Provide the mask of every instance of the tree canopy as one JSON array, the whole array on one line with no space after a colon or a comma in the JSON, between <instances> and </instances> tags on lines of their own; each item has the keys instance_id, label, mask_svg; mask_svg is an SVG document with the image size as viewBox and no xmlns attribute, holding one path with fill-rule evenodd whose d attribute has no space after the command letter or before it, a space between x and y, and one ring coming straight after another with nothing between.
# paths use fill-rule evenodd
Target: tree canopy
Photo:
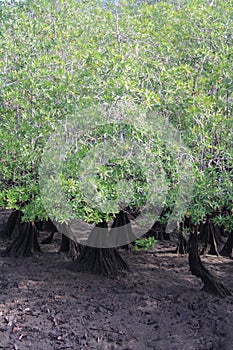
<instances>
[{"instance_id":1,"label":"tree canopy","mask_svg":"<svg viewBox=\"0 0 233 350\"><path fill-rule=\"evenodd\" d=\"M232 1L215 0L210 3L201 0L187 1L181 6L160 2L150 5L143 2L134 7L133 2L123 1L116 6L103 9L100 3L92 1L35 0L16 3L11 6L1 5L0 66L1 75L0 114L1 121L0 136L0 206L22 210L26 221L47 218L48 214L44 208L39 183L39 170L43 153L50 136L56 133L59 124L62 128L75 115L85 115L85 111L117 109L121 102L126 106L135 106L149 115L153 114L178 130L182 141L190 151L195 182L186 212L196 224L212 214L217 222L229 230L233 228L232 208L233 148L232 128L233 124L232 112L233 90L232 74L233 58L233 26ZM85 157L94 143L103 143L103 134L115 135L120 141L121 130L119 126L98 129L91 142L91 130L86 138L78 138L78 152L68 157L62 174L64 191L75 209L78 217L98 222L101 218L98 211L85 201L76 182L77 172L75 159ZM161 199L163 207L172 209L176 202L180 178L177 169L177 160L171 150L166 147L165 135L150 134L142 129L126 126L125 133L136 138L138 142L151 143L153 152L163 165L168 188L166 199ZM123 164L122 159L119 165L110 170L107 165L102 168L99 180L101 196L114 196L116 182L113 181L123 169L124 176L129 176L133 165L133 177L137 179L132 205L143 206L143 196L148 190L142 169L136 169L136 164ZM133 112L126 108L124 114ZM92 116L99 114L93 111Z\"/></svg>"}]
</instances>

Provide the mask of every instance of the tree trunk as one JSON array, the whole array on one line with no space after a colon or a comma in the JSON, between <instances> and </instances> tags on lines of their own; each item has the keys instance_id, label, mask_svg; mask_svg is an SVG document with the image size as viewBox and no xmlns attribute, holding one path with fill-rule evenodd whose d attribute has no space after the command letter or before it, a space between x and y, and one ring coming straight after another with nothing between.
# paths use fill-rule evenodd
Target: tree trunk
<instances>
[{"instance_id":1,"label":"tree trunk","mask_svg":"<svg viewBox=\"0 0 233 350\"><path fill-rule=\"evenodd\" d=\"M15 228L18 234L17 236L11 244L6 250L4 254L8 256L21 257L29 257L33 256L37 253L41 252L38 241L37 236L37 231L34 223L29 223L25 222L21 223L22 222L18 221Z\"/></svg>"},{"instance_id":2,"label":"tree trunk","mask_svg":"<svg viewBox=\"0 0 233 350\"><path fill-rule=\"evenodd\" d=\"M81 272L85 272L104 275L109 276L113 276L117 274L123 270L128 270L128 266L119 253L116 248L97 248L88 246L84 246L81 251L80 255L78 257L71 265L71 269L75 271ZM92 243L92 236L94 236L94 241L96 241L96 236L99 235L101 236L103 233L103 228L107 228L106 222L101 222L103 223L97 225L93 230L90 235L90 240Z\"/></svg>"},{"instance_id":3,"label":"tree trunk","mask_svg":"<svg viewBox=\"0 0 233 350\"><path fill-rule=\"evenodd\" d=\"M151 228L144 236L144 237L148 238L152 236L153 237L157 240L161 240L161 241L165 240L169 240L171 239L170 234L166 232L166 223L162 223L158 221L156 221ZM164 218L167 213L171 212L170 208L163 208L161 214L160 213L160 218Z\"/></svg>"},{"instance_id":4,"label":"tree trunk","mask_svg":"<svg viewBox=\"0 0 233 350\"><path fill-rule=\"evenodd\" d=\"M42 240L41 244L50 244L52 243L55 232L57 232L57 228L56 227L50 219L48 221L44 223L44 227L43 227L46 232L50 233L48 237L47 237L43 240Z\"/></svg>"},{"instance_id":5,"label":"tree trunk","mask_svg":"<svg viewBox=\"0 0 233 350\"><path fill-rule=\"evenodd\" d=\"M225 256L228 257L233 258L233 233L232 231L229 235L227 240L223 248L220 253L221 256Z\"/></svg>"},{"instance_id":6,"label":"tree trunk","mask_svg":"<svg viewBox=\"0 0 233 350\"><path fill-rule=\"evenodd\" d=\"M203 222L202 222L199 227L200 231L200 234L198 238L199 244L201 247L199 253L200 251L200 255L205 255L208 247L209 241L209 226L207 221Z\"/></svg>"},{"instance_id":7,"label":"tree trunk","mask_svg":"<svg viewBox=\"0 0 233 350\"><path fill-rule=\"evenodd\" d=\"M36 220L38 221L35 221L35 225L38 232L43 231L44 221L40 220Z\"/></svg>"},{"instance_id":8,"label":"tree trunk","mask_svg":"<svg viewBox=\"0 0 233 350\"><path fill-rule=\"evenodd\" d=\"M221 232L221 228L213 224L210 219L207 219L206 222L201 224L200 235L199 240L202 244L202 248L200 254L202 255L206 253L206 252L208 248L208 254L213 255L219 256L219 247L222 242Z\"/></svg>"},{"instance_id":9,"label":"tree trunk","mask_svg":"<svg viewBox=\"0 0 233 350\"><path fill-rule=\"evenodd\" d=\"M177 253L181 255L187 254L187 243L186 239L184 235L184 223L180 221L179 226L178 241L177 245L176 252Z\"/></svg>"},{"instance_id":10,"label":"tree trunk","mask_svg":"<svg viewBox=\"0 0 233 350\"><path fill-rule=\"evenodd\" d=\"M81 245L76 243L66 236L67 235L62 234L62 239L60 248L58 253L67 253L68 256L74 260L79 254L82 248L81 249Z\"/></svg>"},{"instance_id":11,"label":"tree trunk","mask_svg":"<svg viewBox=\"0 0 233 350\"><path fill-rule=\"evenodd\" d=\"M111 242L111 246L114 247L120 247L124 248L128 250L130 249L130 243L136 240L137 238L133 233L130 221L127 215L124 211L120 211L115 218L110 231L109 235Z\"/></svg>"},{"instance_id":12,"label":"tree trunk","mask_svg":"<svg viewBox=\"0 0 233 350\"><path fill-rule=\"evenodd\" d=\"M21 218L21 212L17 210L14 210L10 215L7 221L6 228L6 233L9 238L12 238L14 230L16 226L17 222L19 222Z\"/></svg>"},{"instance_id":13,"label":"tree trunk","mask_svg":"<svg viewBox=\"0 0 233 350\"><path fill-rule=\"evenodd\" d=\"M210 230L210 248L208 254L212 255L216 255L219 256L219 245L221 237L221 232L219 227L218 226L214 226L214 225L210 220L209 224Z\"/></svg>"},{"instance_id":14,"label":"tree trunk","mask_svg":"<svg viewBox=\"0 0 233 350\"><path fill-rule=\"evenodd\" d=\"M161 223L156 221L150 229L145 233L144 237L149 238L149 237L153 237L157 240L162 240L160 241L166 240L170 240L170 234L168 233L166 233L166 224L161 224Z\"/></svg>"},{"instance_id":15,"label":"tree trunk","mask_svg":"<svg viewBox=\"0 0 233 350\"><path fill-rule=\"evenodd\" d=\"M203 289L204 291L215 295L221 297L223 297L231 295L231 292L226 288L219 282L218 283L215 279L206 268L201 261L201 260L198 254L198 244L197 231L197 227L193 227L190 236L189 259L189 264L191 273L197 277L201 279L204 284Z\"/></svg>"}]
</instances>

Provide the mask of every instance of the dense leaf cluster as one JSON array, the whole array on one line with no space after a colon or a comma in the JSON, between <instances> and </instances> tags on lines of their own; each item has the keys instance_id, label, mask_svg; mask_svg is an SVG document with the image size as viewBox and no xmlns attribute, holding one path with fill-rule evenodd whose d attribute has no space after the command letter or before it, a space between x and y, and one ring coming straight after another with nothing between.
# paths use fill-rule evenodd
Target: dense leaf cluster
<instances>
[{"instance_id":1,"label":"dense leaf cluster","mask_svg":"<svg viewBox=\"0 0 233 350\"><path fill-rule=\"evenodd\" d=\"M198 0L182 2L182 6L160 2L150 5L140 1L135 7L132 2L122 1L116 6L104 8L95 1L32 0L10 5L1 4L0 33L0 116L1 120L0 135L0 206L23 209L24 219L32 221L36 218L46 218L47 214L42 204L39 186L39 169L44 148L49 137L70 118L87 108L100 105L107 109L115 108L122 101L155 113L179 130L181 138L190 150L195 178L194 187L187 214L197 223L207 216L214 216L214 220L229 230L233 227L231 212L232 207L233 151L233 120L232 116L233 88L232 72L233 60L233 24L232 1L217 0L210 2ZM116 140L121 138L121 129L109 127L78 139L78 151L67 156L61 175L64 191L78 217L98 222L102 215L82 198L79 184L76 180L77 160L84 158L94 144L102 141L103 134L108 134ZM96 184L101 197L115 198L117 179L129 176L137 180L131 205L139 207L144 204L144 197L148 190L143 169L137 169L136 164L127 164L113 158L114 167L103 166L99 171L99 178ZM166 140L139 130L125 127L129 138L133 136L138 142L151 141L151 148L160 159L167 177L168 192L163 207L172 208L176 200L179 181L176 160L166 147Z\"/></svg>"}]
</instances>

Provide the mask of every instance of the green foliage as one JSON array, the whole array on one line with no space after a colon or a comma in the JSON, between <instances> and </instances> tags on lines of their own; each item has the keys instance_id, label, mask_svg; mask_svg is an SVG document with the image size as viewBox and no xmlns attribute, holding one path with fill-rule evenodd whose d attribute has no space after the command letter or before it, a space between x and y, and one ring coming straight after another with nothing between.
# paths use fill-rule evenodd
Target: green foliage
<instances>
[{"instance_id":1,"label":"green foliage","mask_svg":"<svg viewBox=\"0 0 233 350\"><path fill-rule=\"evenodd\" d=\"M154 237L148 237L150 238L138 239L135 241L134 250L146 250L153 249L157 241L156 241Z\"/></svg>"},{"instance_id":2,"label":"green foliage","mask_svg":"<svg viewBox=\"0 0 233 350\"><path fill-rule=\"evenodd\" d=\"M108 8L104 10L97 1L30 0L8 6L3 2L0 8L0 85L1 89L0 98L0 206L24 210L24 220L33 220L37 217L46 218L47 214L43 207L39 186L39 167L46 142L59 125L64 125L77 111L81 113L87 107L100 105L113 107L122 100L152 111L174 125L180 131L182 139L191 151L195 182L189 210L192 220L197 223L217 212L216 220L229 229L233 229L233 219L231 215L233 191L233 141L232 94L233 38L232 29L233 25L232 0L218 0L210 2L199 0L189 0L176 3L159 2L150 6L143 2L136 6L126 1L115 9ZM84 158L92 145L90 136L84 140L79 139L79 153L68 155L61 174L62 186L78 217L97 222L101 220L101 214L82 198L75 174L78 159ZM95 185L99 192L108 199L115 199L117 179L132 176L136 179L132 204L140 207L143 203L148 190L144 181L143 169L137 169L136 165L118 161L116 166L100 168L100 179L94 178ZM163 165L169 187L164 206L171 209L176 201L179 181L177 161L166 147L166 140L161 140L161 135L144 135L142 130L133 130L138 143L151 138L152 147ZM101 142L102 133L119 135L119 129L100 130L93 142ZM129 137L132 130L127 130Z\"/></svg>"}]
</instances>

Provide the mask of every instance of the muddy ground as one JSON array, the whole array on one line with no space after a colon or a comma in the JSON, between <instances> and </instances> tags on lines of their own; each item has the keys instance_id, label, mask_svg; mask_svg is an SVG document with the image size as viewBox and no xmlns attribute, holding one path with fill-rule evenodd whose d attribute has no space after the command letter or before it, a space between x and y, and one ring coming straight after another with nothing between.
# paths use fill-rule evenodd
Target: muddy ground
<instances>
[{"instance_id":1,"label":"muddy ground","mask_svg":"<svg viewBox=\"0 0 233 350\"><path fill-rule=\"evenodd\" d=\"M172 254L175 245L169 242L157 244L151 252L121 252L130 267L130 271L113 279L81 273L75 273L69 269L70 260L64 255L57 255L61 237L57 234L52 245L42 246L43 254L37 258L19 259L0 257L0 349L9 350L62 350L106 349L133 350L233 350L233 296L222 299L209 295L201 291L202 286L198 279L192 276L188 270L187 258ZM233 260L210 256L206 256L204 260L213 273L233 291ZM4 250L7 243L1 241L0 252Z\"/></svg>"}]
</instances>

